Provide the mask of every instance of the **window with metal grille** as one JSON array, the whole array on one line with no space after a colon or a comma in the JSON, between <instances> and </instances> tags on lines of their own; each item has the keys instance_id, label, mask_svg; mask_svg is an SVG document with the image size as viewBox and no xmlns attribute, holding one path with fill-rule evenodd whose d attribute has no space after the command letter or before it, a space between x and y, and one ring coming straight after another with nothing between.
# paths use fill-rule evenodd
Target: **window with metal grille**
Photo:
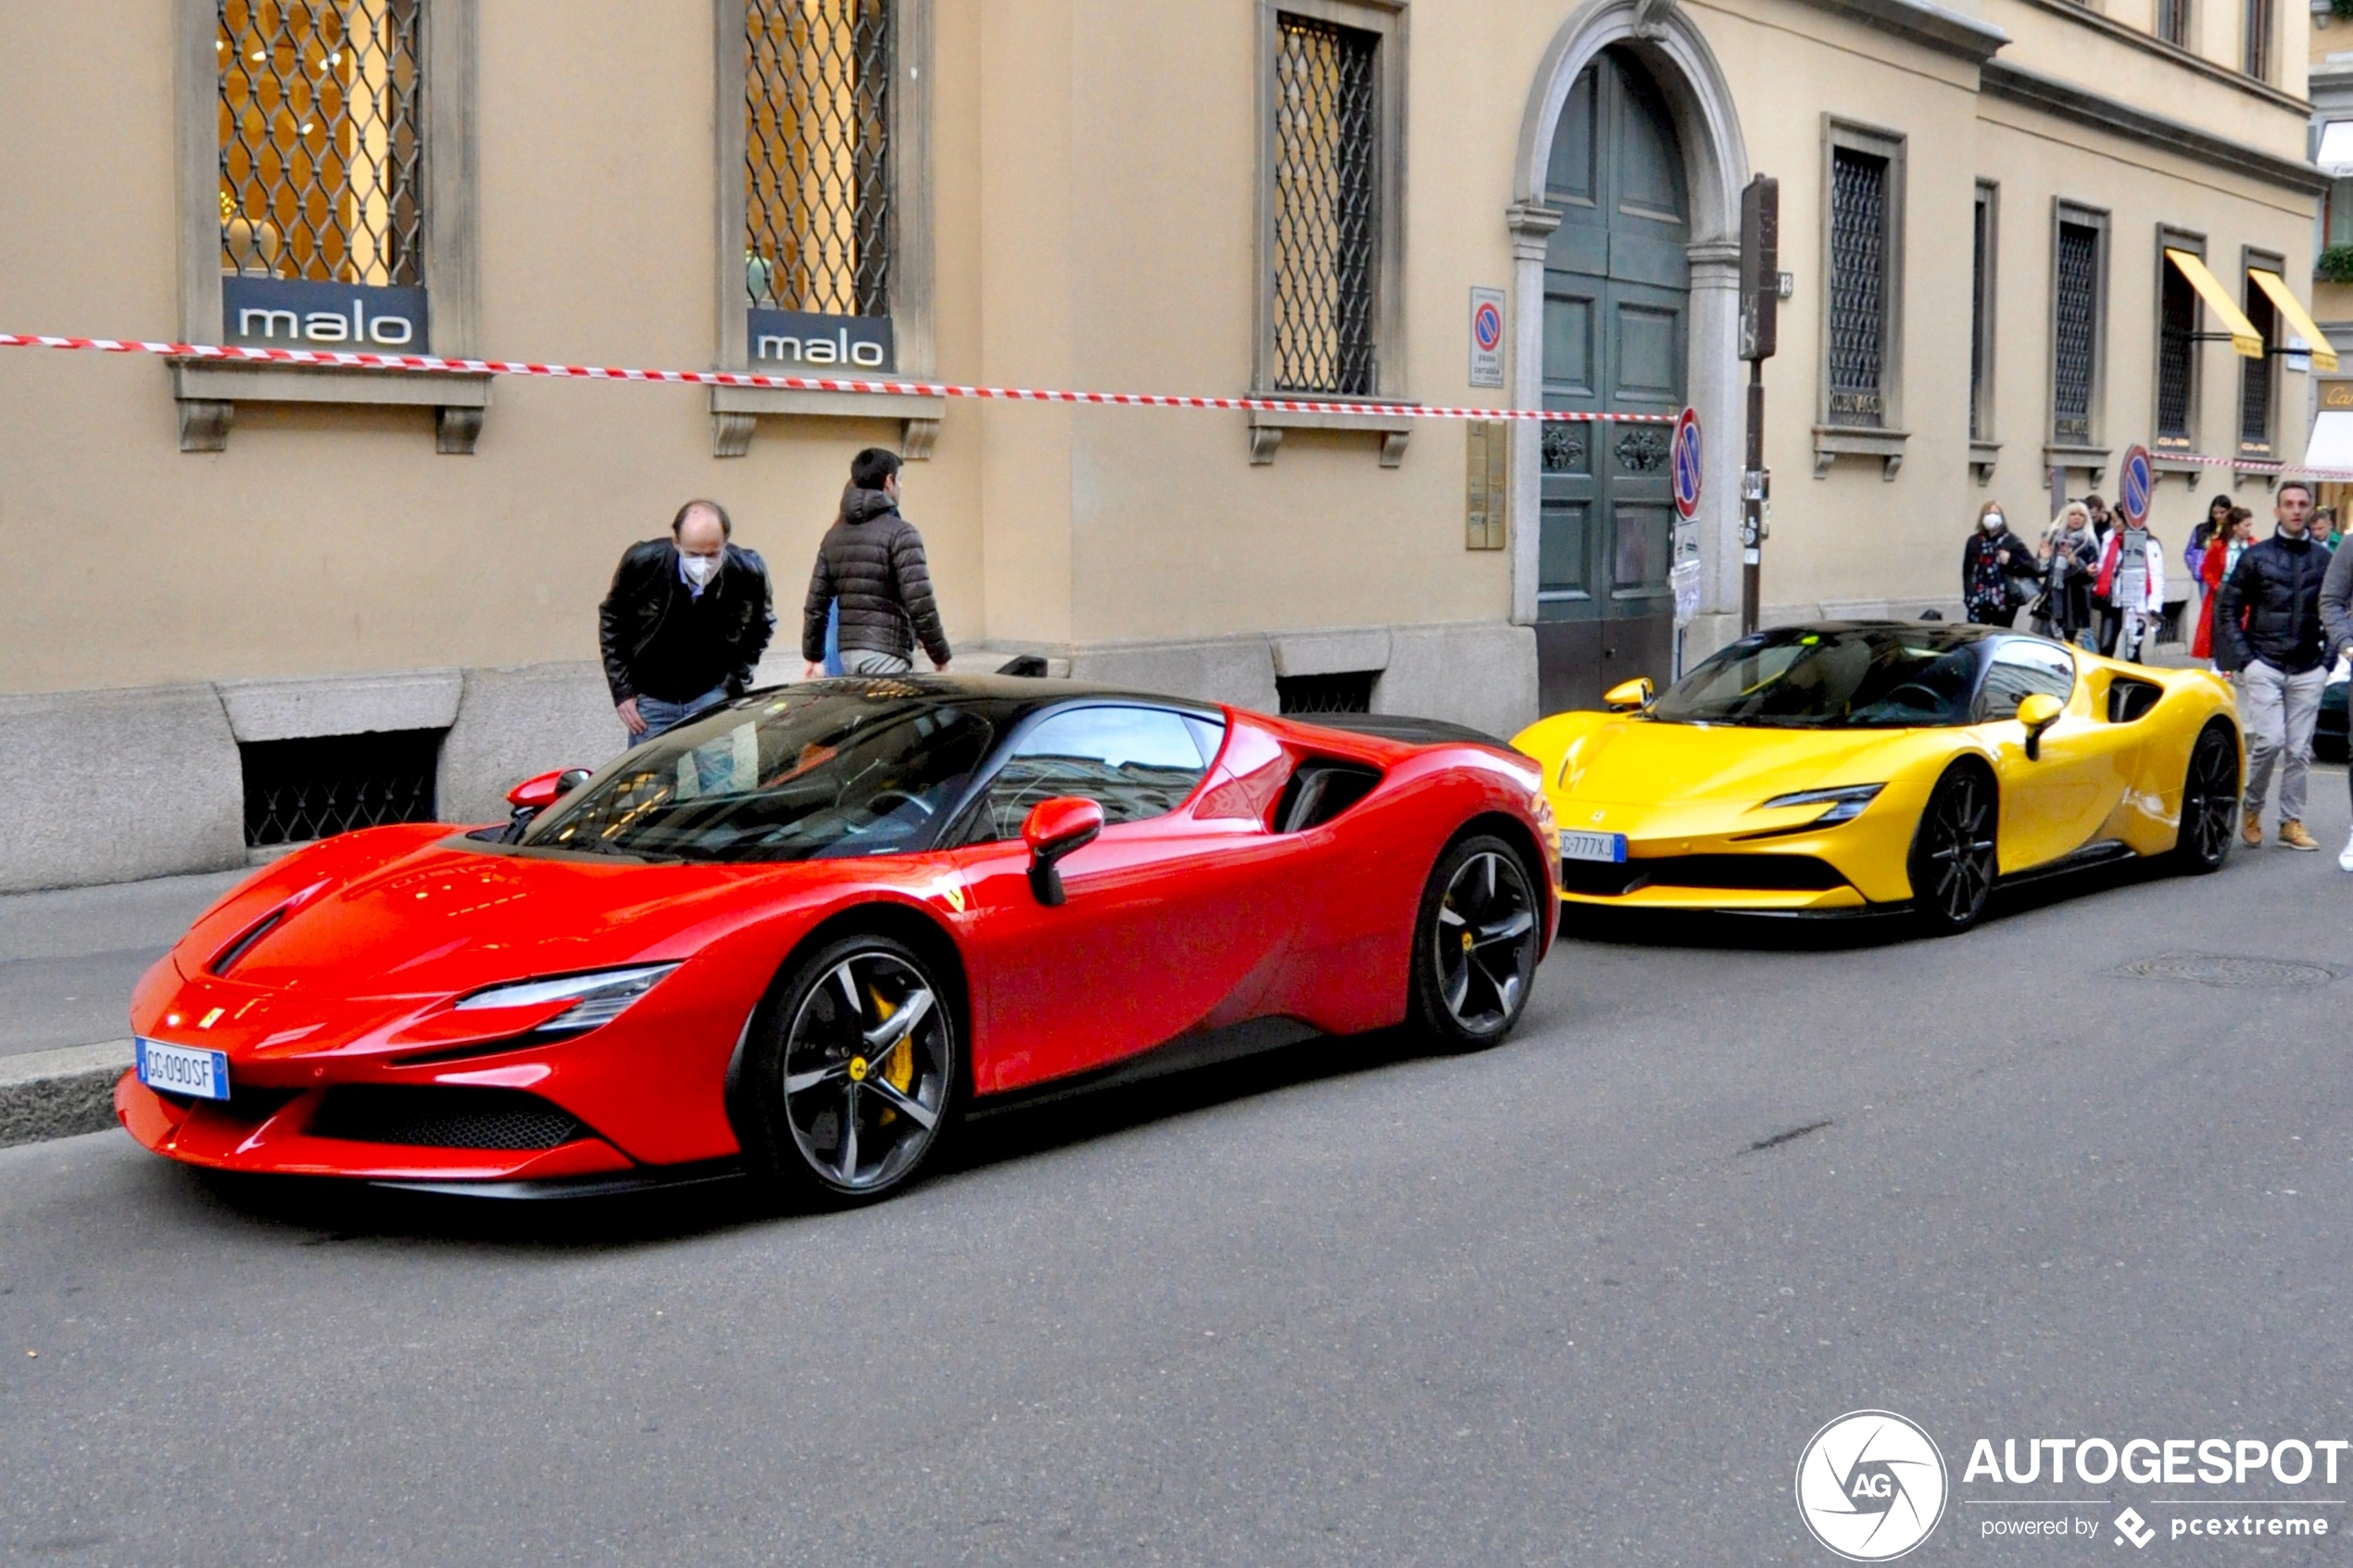
<instances>
[{"instance_id":1,"label":"window with metal grille","mask_svg":"<svg viewBox=\"0 0 2353 1568\"><path fill-rule=\"evenodd\" d=\"M241 743L246 844L255 847L304 842L362 827L434 820L435 777L443 730L428 729Z\"/></svg>"},{"instance_id":2,"label":"window with metal grille","mask_svg":"<svg viewBox=\"0 0 2353 1568\"><path fill-rule=\"evenodd\" d=\"M1994 231L1995 191L1982 183L1977 188L1973 214L1972 310L1970 360L1969 435L1973 441L1992 440L1992 360L1994 317Z\"/></svg>"},{"instance_id":3,"label":"window with metal grille","mask_svg":"<svg viewBox=\"0 0 2353 1568\"><path fill-rule=\"evenodd\" d=\"M2270 0L2244 0L2243 68L2244 73L2259 80L2268 80L2271 65L2272 6Z\"/></svg>"},{"instance_id":4,"label":"window with metal grille","mask_svg":"<svg viewBox=\"0 0 2353 1568\"><path fill-rule=\"evenodd\" d=\"M2057 224L2055 277L2053 353L2053 441L2068 445L2089 445L2093 439L2092 408L2097 369L2101 231L2091 225L2062 221Z\"/></svg>"},{"instance_id":5,"label":"window with metal grille","mask_svg":"<svg viewBox=\"0 0 2353 1568\"><path fill-rule=\"evenodd\" d=\"M1378 34L1286 14L1277 16L1274 62L1272 310L1272 373L1274 389L1353 396L1373 395L1378 390L1376 320L1380 217Z\"/></svg>"},{"instance_id":6,"label":"window with metal grille","mask_svg":"<svg viewBox=\"0 0 2353 1568\"><path fill-rule=\"evenodd\" d=\"M418 44L421 0L216 0L221 267L237 277L384 286L421 285L424 142L420 113L422 72Z\"/></svg>"},{"instance_id":7,"label":"window with metal grille","mask_svg":"<svg viewBox=\"0 0 2353 1568\"><path fill-rule=\"evenodd\" d=\"M1369 713L1373 691L1381 672L1375 671L1277 676L1278 711L1283 714Z\"/></svg>"},{"instance_id":8,"label":"window with metal grille","mask_svg":"<svg viewBox=\"0 0 2353 1568\"><path fill-rule=\"evenodd\" d=\"M2274 358L2267 353L2263 358L2241 360L2240 452L2246 455L2269 457L2272 445L2272 411L2274 383ZM2277 312L2269 296L2249 281L2244 289L2243 311L2268 348L2275 335Z\"/></svg>"},{"instance_id":9,"label":"window with metal grille","mask_svg":"<svg viewBox=\"0 0 2353 1568\"><path fill-rule=\"evenodd\" d=\"M2198 301L2195 290L2182 271L2160 256L2160 312L2158 328L2156 447L2187 450L2194 446L2193 408Z\"/></svg>"},{"instance_id":10,"label":"window with metal grille","mask_svg":"<svg viewBox=\"0 0 2353 1568\"><path fill-rule=\"evenodd\" d=\"M1842 146L1831 152L1828 369L1829 372L1828 414L1830 423L1869 426L1883 424L1885 415L1887 189L1889 159Z\"/></svg>"},{"instance_id":11,"label":"window with metal grille","mask_svg":"<svg viewBox=\"0 0 2353 1568\"><path fill-rule=\"evenodd\" d=\"M894 51L893 7L889 0L747 0L745 289L751 307L840 316L887 317L894 236L889 135Z\"/></svg>"},{"instance_id":12,"label":"window with metal grille","mask_svg":"<svg viewBox=\"0 0 2353 1568\"><path fill-rule=\"evenodd\" d=\"M2188 47L2190 0L2158 0L2156 15L2158 35L2165 42L2182 47Z\"/></svg>"}]
</instances>

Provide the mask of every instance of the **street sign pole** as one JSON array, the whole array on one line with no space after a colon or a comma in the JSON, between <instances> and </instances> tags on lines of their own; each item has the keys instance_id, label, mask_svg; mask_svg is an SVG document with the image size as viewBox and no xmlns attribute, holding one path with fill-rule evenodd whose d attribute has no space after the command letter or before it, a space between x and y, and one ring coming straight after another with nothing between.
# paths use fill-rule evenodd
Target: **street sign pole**
<instances>
[{"instance_id":1,"label":"street sign pole","mask_svg":"<svg viewBox=\"0 0 2353 1568\"><path fill-rule=\"evenodd\" d=\"M1741 630L1743 636L1757 630L1761 597L1761 546L1768 533L1770 476L1764 460L1764 392L1761 365L1776 352L1779 290L1778 248L1778 180L1758 174L1745 187L1742 196L1740 357L1748 362L1742 529L1743 572Z\"/></svg>"}]
</instances>

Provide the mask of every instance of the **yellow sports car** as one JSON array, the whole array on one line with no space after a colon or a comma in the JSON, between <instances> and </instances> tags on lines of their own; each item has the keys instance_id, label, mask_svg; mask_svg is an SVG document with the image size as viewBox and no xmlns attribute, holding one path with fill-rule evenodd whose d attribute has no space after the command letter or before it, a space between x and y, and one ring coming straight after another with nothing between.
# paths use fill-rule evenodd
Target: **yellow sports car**
<instances>
[{"instance_id":1,"label":"yellow sports car","mask_svg":"<svg viewBox=\"0 0 2353 1568\"><path fill-rule=\"evenodd\" d=\"M2206 671L2124 663L1994 626L1893 622L1814 623L1759 632L1722 649L1655 700L1649 680L1628 682L1607 694L1612 711L1558 713L1521 732L1513 745L1542 764L1560 833L1562 897L1570 905L1818 914L1909 909L1933 932L1959 932L1979 920L1996 884L2126 857L2168 857L2185 872L2218 870L2232 846L2243 754L2232 688Z\"/></svg>"}]
</instances>

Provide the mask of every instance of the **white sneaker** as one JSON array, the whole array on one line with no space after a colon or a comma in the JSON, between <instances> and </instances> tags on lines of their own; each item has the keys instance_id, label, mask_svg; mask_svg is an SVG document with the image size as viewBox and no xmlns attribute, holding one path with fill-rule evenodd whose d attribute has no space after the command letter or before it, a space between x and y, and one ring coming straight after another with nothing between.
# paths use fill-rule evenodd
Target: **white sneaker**
<instances>
[{"instance_id":1,"label":"white sneaker","mask_svg":"<svg viewBox=\"0 0 2353 1568\"><path fill-rule=\"evenodd\" d=\"M2349 872L2353 872L2353 836L2349 836L2346 848L2340 854L2338 861L2341 870Z\"/></svg>"}]
</instances>

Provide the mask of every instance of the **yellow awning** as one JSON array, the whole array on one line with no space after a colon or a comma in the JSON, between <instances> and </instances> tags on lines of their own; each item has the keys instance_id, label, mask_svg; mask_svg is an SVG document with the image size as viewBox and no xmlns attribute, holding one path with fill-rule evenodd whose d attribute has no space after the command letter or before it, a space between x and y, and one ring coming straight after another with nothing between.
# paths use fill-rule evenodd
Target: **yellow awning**
<instances>
[{"instance_id":1,"label":"yellow awning","mask_svg":"<svg viewBox=\"0 0 2353 1568\"><path fill-rule=\"evenodd\" d=\"M2309 346L2310 358L2315 369L2324 371L2335 371L2338 368L2337 357L2330 342L2295 296L2280 274L2261 269L2249 269L2249 277L2270 298L2295 335L2301 337Z\"/></svg>"},{"instance_id":2,"label":"yellow awning","mask_svg":"<svg viewBox=\"0 0 2353 1568\"><path fill-rule=\"evenodd\" d=\"M2199 257L2185 250L2168 247L2163 254L2189 282L2229 332L2234 352L2246 358L2262 358L2266 348L2263 337Z\"/></svg>"}]
</instances>

